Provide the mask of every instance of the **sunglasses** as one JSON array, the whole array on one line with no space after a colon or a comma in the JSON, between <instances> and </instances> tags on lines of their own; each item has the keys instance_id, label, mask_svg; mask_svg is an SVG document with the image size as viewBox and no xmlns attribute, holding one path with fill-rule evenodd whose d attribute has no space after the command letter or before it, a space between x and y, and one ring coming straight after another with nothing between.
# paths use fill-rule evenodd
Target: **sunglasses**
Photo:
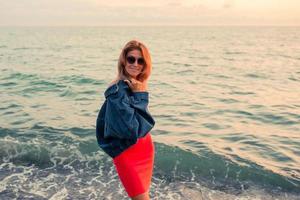
<instances>
[{"instance_id":1,"label":"sunglasses","mask_svg":"<svg viewBox=\"0 0 300 200\"><path fill-rule=\"evenodd\" d=\"M144 58L136 58L132 56L128 56L126 59L129 64L134 64L136 61L137 59L137 63L140 65L144 65L145 63L145 62Z\"/></svg>"}]
</instances>

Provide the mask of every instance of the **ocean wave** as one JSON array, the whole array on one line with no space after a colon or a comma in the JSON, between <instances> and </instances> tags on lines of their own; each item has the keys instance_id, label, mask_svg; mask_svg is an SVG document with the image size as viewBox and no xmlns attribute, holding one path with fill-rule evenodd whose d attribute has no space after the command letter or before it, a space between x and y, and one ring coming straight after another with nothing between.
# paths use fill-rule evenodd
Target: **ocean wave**
<instances>
[{"instance_id":1,"label":"ocean wave","mask_svg":"<svg viewBox=\"0 0 300 200\"><path fill-rule=\"evenodd\" d=\"M73 128L67 129L54 128L40 125L35 125L29 130L8 129L0 128L1 135L0 140L1 179L0 197L6 197L6 195L18 195L25 196L31 194L47 198L56 194L61 186L65 187L67 196L77 197L81 195L71 188L78 188L80 184L81 189L92 190L95 196L99 196L112 192L108 187L113 185L120 188L119 194L113 194L113 198L119 195L126 196L119 183L115 170L109 157L100 150L94 137L94 129ZM201 143L190 140L182 141L199 149L197 153L177 147L155 142L156 151L153 181L152 195L160 196L161 188L169 189L169 194L179 198L191 195L195 200L198 194L205 195L212 191L230 196L242 196L258 188L263 188L265 196L277 194L284 192L294 196L300 190L300 180L282 176L265 169L250 161L239 158L245 165L241 165L211 151L205 143ZM11 190L10 187L20 187L24 189L30 185L43 182L38 186L39 190L29 192L28 194ZM95 192L97 187L102 193ZM51 184L54 190L48 189ZM178 192L175 188L181 188ZM22 181L22 185L17 184Z\"/></svg>"}]
</instances>

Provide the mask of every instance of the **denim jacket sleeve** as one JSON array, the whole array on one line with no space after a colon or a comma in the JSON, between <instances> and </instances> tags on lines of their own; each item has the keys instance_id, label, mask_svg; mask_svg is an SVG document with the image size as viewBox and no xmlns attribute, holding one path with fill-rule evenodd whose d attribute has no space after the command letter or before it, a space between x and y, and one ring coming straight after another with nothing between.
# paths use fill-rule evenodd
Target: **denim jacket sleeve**
<instances>
[{"instance_id":1,"label":"denim jacket sleeve","mask_svg":"<svg viewBox=\"0 0 300 200\"><path fill-rule=\"evenodd\" d=\"M152 129L155 123L155 122L148 110L148 102L149 96L148 92L132 92L132 95L128 95L128 88L127 84L123 82L124 83L117 84L105 92L106 102L105 115L104 119L105 123L104 130L104 137L116 137L122 139L130 139L137 140L137 138L142 137Z\"/></svg>"}]
</instances>

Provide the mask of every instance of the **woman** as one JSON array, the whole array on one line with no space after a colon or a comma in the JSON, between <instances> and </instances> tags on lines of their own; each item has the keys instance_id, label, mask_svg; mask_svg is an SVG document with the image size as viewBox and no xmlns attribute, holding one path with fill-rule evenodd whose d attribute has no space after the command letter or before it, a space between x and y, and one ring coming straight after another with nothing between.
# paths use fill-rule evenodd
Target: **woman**
<instances>
[{"instance_id":1,"label":"woman","mask_svg":"<svg viewBox=\"0 0 300 200\"><path fill-rule=\"evenodd\" d=\"M100 147L112 158L120 179L129 197L135 200L148 200L153 168L154 158L154 146L149 132L153 127L155 122L148 110L148 103L149 95L147 91L147 82L151 72L151 60L149 52L145 45L138 41L132 40L127 43L121 52L118 63L118 73L117 77L106 90L104 94L106 99L99 112L97 120L96 131L97 140Z\"/></svg>"}]
</instances>

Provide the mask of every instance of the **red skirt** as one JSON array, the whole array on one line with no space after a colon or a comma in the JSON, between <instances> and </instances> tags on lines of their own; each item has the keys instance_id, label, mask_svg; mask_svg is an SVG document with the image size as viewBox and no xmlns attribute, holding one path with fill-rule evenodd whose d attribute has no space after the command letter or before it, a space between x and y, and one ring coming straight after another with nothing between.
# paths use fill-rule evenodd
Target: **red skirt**
<instances>
[{"instance_id":1,"label":"red skirt","mask_svg":"<svg viewBox=\"0 0 300 200\"><path fill-rule=\"evenodd\" d=\"M150 133L147 133L143 138L139 138L138 141L113 159L114 164L118 173L120 179L129 197L131 198L149 191L153 169L154 157L154 145Z\"/></svg>"}]
</instances>

